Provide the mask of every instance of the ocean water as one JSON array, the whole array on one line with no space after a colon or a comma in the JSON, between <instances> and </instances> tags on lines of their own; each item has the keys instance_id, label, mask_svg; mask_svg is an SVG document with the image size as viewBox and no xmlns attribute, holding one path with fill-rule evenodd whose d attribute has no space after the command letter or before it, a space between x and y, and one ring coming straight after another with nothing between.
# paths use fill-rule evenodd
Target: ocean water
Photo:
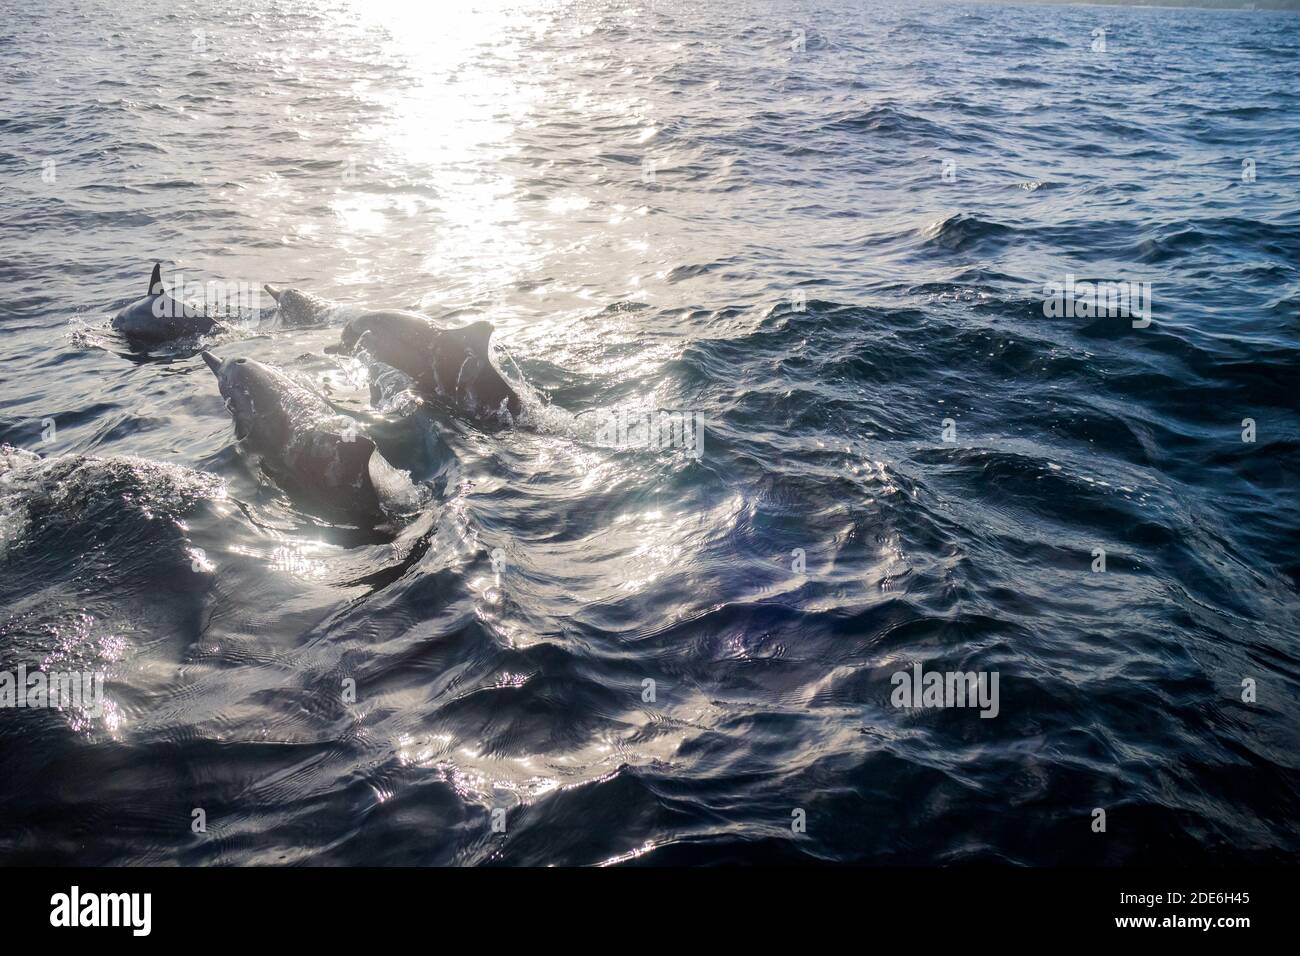
<instances>
[{"instance_id":1,"label":"ocean water","mask_svg":"<svg viewBox=\"0 0 1300 956\"><path fill-rule=\"evenodd\" d=\"M456 6L362 2L68 2L33 5L0 2L0 441L16 447L0 460L0 669L88 670L104 675L104 707L0 710L0 860L7 863L559 864L792 862L1094 864L1295 861L1300 850L1300 498L1300 168L1300 17L1281 13L930 3L523 2ZM358 530L298 508L241 448L197 344L279 365L349 412L430 497L427 509L389 528ZM414 308L444 323L489 319L499 365L527 397L519 426L491 432L387 387L373 368L324 352L357 308ZM142 294L155 260L170 281L251 289L214 336L139 354L108 327L113 311ZM996 673L997 716L970 708L896 707L894 673ZM1046 288L1069 279L1149 283L1151 318L1044 313ZM702 448L609 441L591 422L628 408L681 410L704 421ZM296 327L255 293L266 283L298 287L334 303L319 323Z\"/></svg>"}]
</instances>

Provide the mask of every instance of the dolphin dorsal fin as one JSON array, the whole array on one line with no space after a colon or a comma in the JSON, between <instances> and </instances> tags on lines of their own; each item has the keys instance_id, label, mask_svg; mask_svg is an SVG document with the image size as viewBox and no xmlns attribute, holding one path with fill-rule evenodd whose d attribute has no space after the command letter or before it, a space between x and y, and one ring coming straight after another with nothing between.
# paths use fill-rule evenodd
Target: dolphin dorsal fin
<instances>
[{"instance_id":1,"label":"dolphin dorsal fin","mask_svg":"<svg viewBox=\"0 0 1300 956\"><path fill-rule=\"evenodd\" d=\"M161 263L155 263L150 279L148 295L159 295L163 293L163 286L161 276Z\"/></svg>"},{"instance_id":2,"label":"dolphin dorsal fin","mask_svg":"<svg viewBox=\"0 0 1300 956\"><path fill-rule=\"evenodd\" d=\"M377 447L374 441L361 435L354 435L347 439L336 440L331 436L338 460L343 468L344 474L349 481L368 474L368 464Z\"/></svg>"},{"instance_id":3,"label":"dolphin dorsal fin","mask_svg":"<svg viewBox=\"0 0 1300 956\"><path fill-rule=\"evenodd\" d=\"M486 359L489 354L489 340L494 331L492 324L486 321L477 321L458 330L469 348Z\"/></svg>"}]
</instances>

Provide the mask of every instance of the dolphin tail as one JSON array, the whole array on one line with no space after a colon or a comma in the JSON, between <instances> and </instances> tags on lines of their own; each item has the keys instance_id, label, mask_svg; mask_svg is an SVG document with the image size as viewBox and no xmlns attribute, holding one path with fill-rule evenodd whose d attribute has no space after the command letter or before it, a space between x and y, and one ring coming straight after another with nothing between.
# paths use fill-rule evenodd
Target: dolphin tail
<instances>
[{"instance_id":1,"label":"dolphin tail","mask_svg":"<svg viewBox=\"0 0 1300 956\"><path fill-rule=\"evenodd\" d=\"M156 262L149 281L149 286L148 295L161 295L164 290L161 275L161 264Z\"/></svg>"}]
</instances>

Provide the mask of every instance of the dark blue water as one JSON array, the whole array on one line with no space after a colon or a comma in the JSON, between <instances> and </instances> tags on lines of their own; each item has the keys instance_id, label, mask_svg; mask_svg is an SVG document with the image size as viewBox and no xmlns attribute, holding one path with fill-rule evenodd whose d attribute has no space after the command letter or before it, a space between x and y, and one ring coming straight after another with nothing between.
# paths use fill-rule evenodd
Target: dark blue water
<instances>
[{"instance_id":1,"label":"dark blue water","mask_svg":"<svg viewBox=\"0 0 1300 956\"><path fill-rule=\"evenodd\" d=\"M105 711L0 710L0 861L15 863L591 864L774 861L1109 863L1294 861L1300 848L1300 501L1300 168L1300 18L1279 13L927 3L511 3L458 12L379 2L63 3L0 6L0 440L42 457L7 454L0 469L0 670L82 668L105 675ZM285 495L238 446L214 381L190 342L138 355L107 326L112 311L142 294L153 261L189 282L295 285L336 303L321 324L293 329L265 302L243 302L239 321L201 344L281 366L363 420L387 457L422 483L433 504L398 527L370 532L323 520ZM441 321L492 320L498 361L527 396L523 424L495 433L389 390L372 405L369 368L323 351L357 307L418 309ZM692 410L706 420L704 454L613 445L592 433L592 416L617 407ZM891 675L914 666L999 675L999 712L894 707ZM1067 279L1151 283L1151 319L1044 315L1044 287Z\"/></svg>"}]
</instances>

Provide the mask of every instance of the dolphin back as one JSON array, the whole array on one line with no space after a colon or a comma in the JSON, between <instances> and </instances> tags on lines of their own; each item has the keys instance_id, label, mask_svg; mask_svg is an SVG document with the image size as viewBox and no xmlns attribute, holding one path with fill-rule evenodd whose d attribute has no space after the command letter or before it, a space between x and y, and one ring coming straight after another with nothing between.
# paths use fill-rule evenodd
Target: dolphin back
<instances>
[{"instance_id":1,"label":"dolphin back","mask_svg":"<svg viewBox=\"0 0 1300 956\"><path fill-rule=\"evenodd\" d=\"M367 313L348 322L342 331L340 351L351 354L361 348L375 359L404 373L412 379L421 393L447 401L478 419L490 419L517 418L522 410L522 401L490 361L490 339L494 329L488 321L478 321L462 327L440 330L425 318L413 313L392 311Z\"/></svg>"},{"instance_id":2,"label":"dolphin back","mask_svg":"<svg viewBox=\"0 0 1300 956\"><path fill-rule=\"evenodd\" d=\"M134 342L142 344L153 344L210 332L218 323L201 311L183 303L164 293L146 296L133 302L118 312L112 321L112 326Z\"/></svg>"},{"instance_id":3,"label":"dolphin back","mask_svg":"<svg viewBox=\"0 0 1300 956\"><path fill-rule=\"evenodd\" d=\"M155 263L148 282L147 293L118 311L112 319L112 327L122 333L135 346L149 346L179 338L190 337L209 332L219 324L204 312L176 299L165 291L160 263Z\"/></svg>"},{"instance_id":4,"label":"dolphin back","mask_svg":"<svg viewBox=\"0 0 1300 956\"><path fill-rule=\"evenodd\" d=\"M312 428L297 436L284 457L287 473L276 478L283 483L293 485L329 510L375 521L383 520L389 511L403 511L414 497L414 489L406 475L389 464L370 438L326 428Z\"/></svg>"}]
</instances>

